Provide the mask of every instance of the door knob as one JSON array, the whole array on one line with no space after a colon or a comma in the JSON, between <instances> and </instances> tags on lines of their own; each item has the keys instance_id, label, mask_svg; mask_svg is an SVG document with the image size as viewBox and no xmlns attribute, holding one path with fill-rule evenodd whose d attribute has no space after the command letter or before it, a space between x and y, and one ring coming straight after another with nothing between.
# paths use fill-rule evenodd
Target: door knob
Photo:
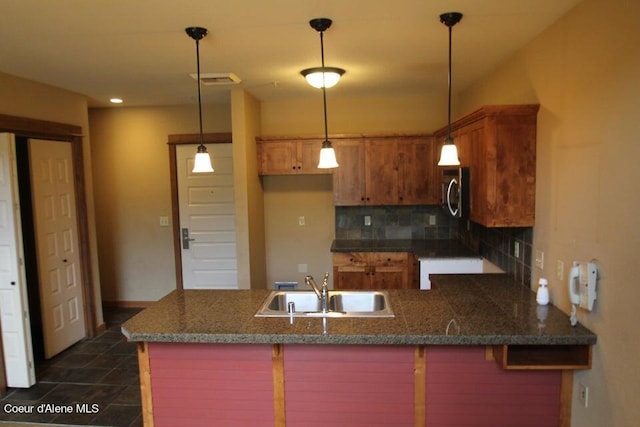
<instances>
[{"instance_id":1,"label":"door knob","mask_svg":"<svg viewBox=\"0 0 640 427\"><path fill-rule=\"evenodd\" d=\"M182 243L182 248L186 250L190 248L190 242L196 240L194 239L189 237L189 229L187 228L183 228L181 229Z\"/></svg>"}]
</instances>

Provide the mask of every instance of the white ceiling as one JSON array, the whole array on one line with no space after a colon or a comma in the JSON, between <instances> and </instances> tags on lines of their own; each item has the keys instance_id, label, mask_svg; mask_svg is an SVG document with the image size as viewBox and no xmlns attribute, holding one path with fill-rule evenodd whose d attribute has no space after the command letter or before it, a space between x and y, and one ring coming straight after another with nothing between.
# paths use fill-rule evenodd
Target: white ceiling
<instances>
[{"instance_id":1,"label":"white ceiling","mask_svg":"<svg viewBox=\"0 0 640 427\"><path fill-rule=\"evenodd\" d=\"M463 88L531 40L581 0L172 0L0 0L0 71L88 95L91 106L107 106L109 97L123 97L127 106L188 104L196 101L196 82L188 75L196 71L195 42L183 32L187 26L203 26L210 34L200 42L201 72L233 72L242 79L241 86L261 100L295 97L318 96L318 90L308 86L299 72L303 69L320 65L320 35L307 24L311 18L325 17L333 19L333 26L324 33L325 64L348 70L339 85L327 91L333 96L362 96L374 93L425 93L446 90L447 70L448 28L439 22L440 13L457 11L465 16L453 29L453 91ZM202 86L203 103L229 102L229 87Z\"/></svg>"}]
</instances>

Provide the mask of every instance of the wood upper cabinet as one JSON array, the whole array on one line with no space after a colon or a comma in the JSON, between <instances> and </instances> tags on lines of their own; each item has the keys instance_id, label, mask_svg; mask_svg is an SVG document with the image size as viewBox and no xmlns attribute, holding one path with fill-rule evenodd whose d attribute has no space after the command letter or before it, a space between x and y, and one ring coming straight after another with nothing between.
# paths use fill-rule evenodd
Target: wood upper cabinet
<instances>
[{"instance_id":1,"label":"wood upper cabinet","mask_svg":"<svg viewBox=\"0 0 640 427\"><path fill-rule=\"evenodd\" d=\"M434 157L434 145L432 136L387 136L334 141L336 154L340 167L334 171L334 202L336 206L370 205L403 205L434 204L438 202L437 172Z\"/></svg>"},{"instance_id":2,"label":"wood upper cabinet","mask_svg":"<svg viewBox=\"0 0 640 427\"><path fill-rule=\"evenodd\" d=\"M536 133L538 105L509 105L505 106L486 106L452 123L452 135L458 148L461 164L470 168L470 219L487 227L514 227L533 226L535 221ZM435 133L440 148L448 129L444 128Z\"/></svg>"},{"instance_id":3,"label":"wood upper cabinet","mask_svg":"<svg viewBox=\"0 0 640 427\"><path fill-rule=\"evenodd\" d=\"M405 205L418 205L422 204L431 205L439 204L440 180L438 176L437 162L434 139L431 137L413 137L411 138L404 138L399 141L399 164L401 180L400 183L400 204Z\"/></svg>"},{"instance_id":4,"label":"wood upper cabinet","mask_svg":"<svg viewBox=\"0 0 640 427\"><path fill-rule=\"evenodd\" d=\"M336 152L336 157L339 167L333 170L333 184L334 204L337 206L351 206L365 204L366 197L365 176L365 145L360 137L352 139L343 139L331 141Z\"/></svg>"},{"instance_id":5,"label":"wood upper cabinet","mask_svg":"<svg viewBox=\"0 0 640 427\"><path fill-rule=\"evenodd\" d=\"M333 253L333 259L334 289L412 289L415 285L412 272L413 264L410 259L415 258L412 254L404 252L359 252L355 253Z\"/></svg>"},{"instance_id":6,"label":"wood upper cabinet","mask_svg":"<svg viewBox=\"0 0 640 427\"><path fill-rule=\"evenodd\" d=\"M365 194L366 200L364 204L379 205L392 205L399 204L401 200L400 191L400 173L399 144L397 138L374 138L365 140L365 183L366 189Z\"/></svg>"},{"instance_id":7,"label":"wood upper cabinet","mask_svg":"<svg viewBox=\"0 0 640 427\"><path fill-rule=\"evenodd\" d=\"M320 150L322 145L322 140L314 139L257 138L258 148L260 175L267 175L315 174L330 174L332 169L318 169L317 166L319 159Z\"/></svg>"}]
</instances>

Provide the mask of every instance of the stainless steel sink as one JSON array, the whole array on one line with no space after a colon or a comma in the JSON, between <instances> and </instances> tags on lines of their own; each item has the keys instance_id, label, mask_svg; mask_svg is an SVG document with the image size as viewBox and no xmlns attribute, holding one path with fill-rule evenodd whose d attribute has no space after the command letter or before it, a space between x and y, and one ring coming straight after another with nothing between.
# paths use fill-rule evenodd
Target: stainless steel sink
<instances>
[{"instance_id":1,"label":"stainless steel sink","mask_svg":"<svg viewBox=\"0 0 640 427\"><path fill-rule=\"evenodd\" d=\"M389 302L389 297L387 291L330 291L329 312L323 313L320 308L320 301L314 292L308 291L272 291L267 297L255 316L260 317L290 317L289 308L292 302L293 317L395 317Z\"/></svg>"}]
</instances>

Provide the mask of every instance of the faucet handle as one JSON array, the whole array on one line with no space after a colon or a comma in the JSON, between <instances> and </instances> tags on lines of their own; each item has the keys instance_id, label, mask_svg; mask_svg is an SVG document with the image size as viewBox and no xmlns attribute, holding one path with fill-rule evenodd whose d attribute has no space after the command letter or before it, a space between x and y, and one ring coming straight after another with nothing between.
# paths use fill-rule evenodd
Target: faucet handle
<instances>
[{"instance_id":1,"label":"faucet handle","mask_svg":"<svg viewBox=\"0 0 640 427\"><path fill-rule=\"evenodd\" d=\"M323 279L322 287L327 287L328 285L329 272L325 272Z\"/></svg>"}]
</instances>

